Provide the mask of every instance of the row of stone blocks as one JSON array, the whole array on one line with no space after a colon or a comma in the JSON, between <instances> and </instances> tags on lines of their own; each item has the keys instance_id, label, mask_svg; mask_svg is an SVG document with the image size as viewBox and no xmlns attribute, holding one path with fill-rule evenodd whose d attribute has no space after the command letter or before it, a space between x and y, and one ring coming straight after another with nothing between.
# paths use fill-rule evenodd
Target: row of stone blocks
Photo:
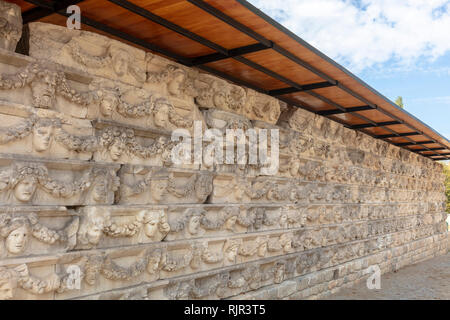
<instances>
[{"instance_id":1,"label":"row of stone blocks","mask_svg":"<svg viewBox=\"0 0 450 320\"><path fill-rule=\"evenodd\" d=\"M370 257L359 259L345 263L338 269L329 268L315 273L295 278L282 284L265 287L236 298L241 299L255 300L280 299L292 300L305 299L328 299L331 295L339 293L344 288L350 288L362 281L367 281L368 277L373 274L373 269L368 270L370 266L376 265L380 267L381 275L390 272L396 271L406 266L419 263L430 259L437 256L448 254L448 247L446 243L446 237L434 237L432 241L428 241L424 244L419 242L419 244L412 248L407 245L388 250Z\"/></svg>"},{"instance_id":2,"label":"row of stone blocks","mask_svg":"<svg viewBox=\"0 0 450 320\"><path fill-rule=\"evenodd\" d=\"M419 246L424 239L432 242L440 238L443 245L447 244L447 234L430 225L428 228L418 227L387 234L349 241L341 244L331 241L327 243L317 243L307 238L288 239L285 232L266 232L256 238L251 236L191 240L192 241L170 241L166 243L138 244L116 248L83 251L77 250L62 254L44 255L3 260L1 264L3 275L16 283L15 298L65 299L69 298L143 284L147 288L152 288L151 298L177 299L198 298L218 299L230 297L276 283L281 283L293 277L331 267L337 267L349 261L368 256L372 256L385 250L393 250L404 245ZM72 281L74 268L82 275L83 281L78 283L78 287L74 287ZM263 246L260 239L266 235Z\"/></svg>"},{"instance_id":3,"label":"row of stone blocks","mask_svg":"<svg viewBox=\"0 0 450 320\"><path fill-rule=\"evenodd\" d=\"M439 165L430 160L342 126L328 119L286 105L273 98L93 33L40 23L29 24L29 37L22 40L29 44L29 56L13 53L21 31L20 8L0 0L5 23L1 28L6 40L0 43L0 232L2 248L0 255L0 299L67 299L80 298L199 299L246 298L252 290L256 294L268 286L288 288L295 277L326 275L323 284L332 285L328 270L333 269L333 277L343 277L341 269L351 261L368 259L403 248L408 252L440 240L445 235L443 174ZM200 163L175 164L172 155L180 152L171 137L175 129L181 129L182 136L195 135L199 123L201 135L209 128L218 138L229 129L254 130L260 134L265 129L279 129L279 171L273 177L265 173L266 164L223 164L206 161L228 147L208 148L211 142L203 141L204 152ZM269 153L276 149L270 137L267 142ZM233 148L248 147L248 139ZM197 156L194 148L187 153L188 158Z\"/></svg>"}]
</instances>

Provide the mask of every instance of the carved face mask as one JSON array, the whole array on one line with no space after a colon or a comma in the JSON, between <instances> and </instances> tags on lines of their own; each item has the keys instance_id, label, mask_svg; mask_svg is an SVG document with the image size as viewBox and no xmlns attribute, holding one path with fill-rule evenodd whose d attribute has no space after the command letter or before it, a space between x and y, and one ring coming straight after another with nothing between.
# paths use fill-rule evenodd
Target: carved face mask
<instances>
[{"instance_id":1,"label":"carved face mask","mask_svg":"<svg viewBox=\"0 0 450 320\"><path fill-rule=\"evenodd\" d=\"M284 277L285 271L284 266L280 266L276 269L274 277L275 279L275 283L280 283L284 281Z\"/></svg>"},{"instance_id":2,"label":"carved face mask","mask_svg":"<svg viewBox=\"0 0 450 320\"><path fill-rule=\"evenodd\" d=\"M113 59L113 68L117 76L124 76L128 71L128 66L130 59L126 51L122 50L119 50L116 54Z\"/></svg>"},{"instance_id":3,"label":"carved face mask","mask_svg":"<svg viewBox=\"0 0 450 320\"><path fill-rule=\"evenodd\" d=\"M163 198L167 188L168 182L167 180L155 180L151 182L151 191L153 200L154 200L157 202L161 201Z\"/></svg>"},{"instance_id":4,"label":"carved face mask","mask_svg":"<svg viewBox=\"0 0 450 320\"><path fill-rule=\"evenodd\" d=\"M259 257L264 257L266 255L267 251L267 243L266 241L262 243L261 243L259 247L258 246L258 250L257 253Z\"/></svg>"},{"instance_id":5,"label":"carved face mask","mask_svg":"<svg viewBox=\"0 0 450 320\"><path fill-rule=\"evenodd\" d=\"M11 51L15 51L16 45L19 40L21 36L21 29L19 25L20 18L19 15L19 11L12 7L10 8L0 8L4 12L0 12L0 28L4 28L8 31L0 36L0 48L2 48Z\"/></svg>"},{"instance_id":6,"label":"carved face mask","mask_svg":"<svg viewBox=\"0 0 450 320\"><path fill-rule=\"evenodd\" d=\"M52 108L55 100L55 87L52 83L52 80L48 77L44 78L46 79L32 82L31 87L32 91L33 103L35 107L50 109Z\"/></svg>"},{"instance_id":7,"label":"carved face mask","mask_svg":"<svg viewBox=\"0 0 450 320\"><path fill-rule=\"evenodd\" d=\"M154 122L157 127L166 128L168 123L168 119L169 107L167 104L160 104L159 108L155 114L154 117Z\"/></svg>"},{"instance_id":8,"label":"carved face mask","mask_svg":"<svg viewBox=\"0 0 450 320\"><path fill-rule=\"evenodd\" d=\"M14 290L15 290L17 286L17 282L13 279L0 279L0 300L11 300L14 296Z\"/></svg>"},{"instance_id":9,"label":"carved face mask","mask_svg":"<svg viewBox=\"0 0 450 320\"><path fill-rule=\"evenodd\" d=\"M108 117L111 116L118 102L116 97L112 95L106 95L101 101L100 106L100 110L101 114Z\"/></svg>"},{"instance_id":10,"label":"carved face mask","mask_svg":"<svg viewBox=\"0 0 450 320\"><path fill-rule=\"evenodd\" d=\"M103 232L104 222L102 218L100 217L93 217L91 221L87 231L87 237L90 244L98 244L102 236Z\"/></svg>"},{"instance_id":11,"label":"carved face mask","mask_svg":"<svg viewBox=\"0 0 450 320\"><path fill-rule=\"evenodd\" d=\"M214 105L219 108L222 109L227 109L227 104L226 97L225 93L221 92L219 92L214 95Z\"/></svg>"},{"instance_id":12,"label":"carved face mask","mask_svg":"<svg viewBox=\"0 0 450 320\"><path fill-rule=\"evenodd\" d=\"M280 226L284 228L288 227L287 226L287 224L288 218L286 214L282 214L280 218Z\"/></svg>"},{"instance_id":13,"label":"carved face mask","mask_svg":"<svg viewBox=\"0 0 450 320\"><path fill-rule=\"evenodd\" d=\"M42 126L40 127L35 127L33 130L33 135L32 142L34 150L38 152L42 152L47 150L50 148L52 141L53 127L51 126Z\"/></svg>"},{"instance_id":14,"label":"carved face mask","mask_svg":"<svg viewBox=\"0 0 450 320\"><path fill-rule=\"evenodd\" d=\"M26 202L30 201L33 196L35 192L37 187L37 183L36 178L29 176L27 177L26 177L21 181L17 184L14 190L14 195L16 199L22 202Z\"/></svg>"},{"instance_id":15,"label":"carved face mask","mask_svg":"<svg viewBox=\"0 0 450 320\"><path fill-rule=\"evenodd\" d=\"M29 232L27 227L26 226L22 226L14 230L10 233L6 239L5 244L8 251L9 252L13 254L17 254L21 253L25 250L28 239L28 234Z\"/></svg>"},{"instance_id":16,"label":"carved face mask","mask_svg":"<svg viewBox=\"0 0 450 320\"><path fill-rule=\"evenodd\" d=\"M154 237L158 228L159 219L155 217L151 217L148 222L146 222L144 227L144 231L147 237L152 238Z\"/></svg>"},{"instance_id":17,"label":"carved face mask","mask_svg":"<svg viewBox=\"0 0 450 320\"><path fill-rule=\"evenodd\" d=\"M200 217L199 215L195 215L190 218L188 228L189 233L193 235L198 233L200 225Z\"/></svg>"},{"instance_id":18,"label":"carved face mask","mask_svg":"<svg viewBox=\"0 0 450 320\"><path fill-rule=\"evenodd\" d=\"M125 146L123 142L119 141L115 141L110 148L109 152L112 160L115 161L119 160L123 153L125 149Z\"/></svg>"},{"instance_id":19,"label":"carved face mask","mask_svg":"<svg viewBox=\"0 0 450 320\"><path fill-rule=\"evenodd\" d=\"M173 79L168 83L168 90L171 95L177 96L181 95L181 85L183 82L185 78L185 77L184 73L180 72L176 72L174 75Z\"/></svg>"},{"instance_id":20,"label":"carved face mask","mask_svg":"<svg viewBox=\"0 0 450 320\"><path fill-rule=\"evenodd\" d=\"M229 248L227 248L225 253L226 257L229 262L235 262L236 257L238 253L239 247L240 246L236 244L232 244Z\"/></svg>"},{"instance_id":21,"label":"carved face mask","mask_svg":"<svg viewBox=\"0 0 450 320\"><path fill-rule=\"evenodd\" d=\"M156 253L158 254L152 255L149 259L149 261L147 267L147 272L150 274L155 274L159 270L159 266L161 259L161 253Z\"/></svg>"},{"instance_id":22,"label":"carved face mask","mask_svg":"<svg viewBox=\"0 0 450 320\"><path fill-rule=\"evenodd\" d=\"M225 223L225 229L228 230L233 231L237 220L237 216L232 216L228 218Z\"/></svg>"},{"instance_id":23,"label":"carved face mask","mask_svg":"<svg viewBox=\"0 0 450 320\"><path fill-rule=\"evenodd\" d=\"M105 201L106 197L107 199L107 195L108 189L107 191L108 184L107 177L103 176L100 176L95 179L94 187L92 191L92 197L94 201L99 202Z\"/></svg>"}]
</instances>

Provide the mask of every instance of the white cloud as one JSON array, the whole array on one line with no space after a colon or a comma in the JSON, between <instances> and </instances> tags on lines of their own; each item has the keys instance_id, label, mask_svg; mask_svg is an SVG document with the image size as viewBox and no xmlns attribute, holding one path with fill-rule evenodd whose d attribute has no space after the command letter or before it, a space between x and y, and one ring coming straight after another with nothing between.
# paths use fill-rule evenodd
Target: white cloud
<instances>
[{"instance_id":1,"label":"white cloud","mask_svg":"<svg viewBox=\"0 0 450 320\"><path fill-rule=\"evenodd\" d=\"M417 62L425 60L432 61L450 51L450 0L285 0L281 1L267 0L250 0L251 3L311 44L332 58L348 67L353 71L358 72L388 62L399 67L412 69Z\"/></svg>"},{"instance_id":2,"label":"white cloud","mask_svg":"<svg viewBox=\"0 0 450 320\"><path fill-rule=\"evenodd\" d=\"M444 105L450 105L450 96L440 96L436 97L431 97L419 98L413 99L414 102L425 103L430 103Z\"/></svg>"}]
</instances>

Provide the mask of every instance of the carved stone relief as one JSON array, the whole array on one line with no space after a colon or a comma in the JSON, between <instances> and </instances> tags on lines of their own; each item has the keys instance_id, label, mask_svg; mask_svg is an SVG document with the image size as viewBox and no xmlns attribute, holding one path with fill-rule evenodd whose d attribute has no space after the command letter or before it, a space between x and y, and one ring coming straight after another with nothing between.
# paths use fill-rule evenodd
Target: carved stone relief
<instances>
[{"instance_id":1,"label":"carved stone relief","mask_svg":"<svg viewBox=\"0 0 450 320\"><path fill-rule=\"evenodd\" d=\"M66 28L59 26L35 22L29 24L30 34L30 56L40 59L48 59L66 66L75 68L94 75L131 84L137 86L142 86L145 80L145 52L138 49L100 35L91 32Z\"/></svg>"},{"instance_id":2,"label":"carved stone relief","mask_svg":"<svg viewBox=\"0 0 450 320\"><path fill-rule=\"evenodd\" d=\"M46 162L17 159L5 155L0 161L0 203L6 205L29 205L33 204L62 205L101 204L109 204L113 202L113 192L118 186L118 180L116 176L117 167L104 165L92 165L84 163L70 162Z\"/></svg>"},{"instance_id":3,"label":"carved stone relief","mask_svg":"<svg viewBox=\"0 0 450 320\"><path fill-rule=\"evenodd\" d=\"M18 5L0 0L0 48L3 49L14 52L22 34L22 22L21 9Z\"/></svg>"},{"instance_id":4,"label":"carved stone relief","mask_svg":"<svg viewBox=\"0 0 450 320\"><path fill-rule=\"evenodd\" d=\"M121 184L118 196L118 203L123 204L133 203L134 204L152 204L175 203L204 203L212 192L212 174L208 172L203 172L185 171L168 169L166 170L149 167L131 166L125 166L120 170Z\"/></svg>"},{"instance_id":5,"label":"carved stone relief","mask_svg":"<svg viewBox=\"0 0 450 320\"><path fill-rule=\"evenodd\" d=\"M79 224L79 220L77 216L68 215L64 210L56 210L39 207L32 212L28 208L9 214L7 209L4 213L0 213L0 234L2 241L2 246L0 253L3 258L46 253L51 252L65 252L71 250L75 247L77 241L76 236Z\"/></svg>"}]
</instances>

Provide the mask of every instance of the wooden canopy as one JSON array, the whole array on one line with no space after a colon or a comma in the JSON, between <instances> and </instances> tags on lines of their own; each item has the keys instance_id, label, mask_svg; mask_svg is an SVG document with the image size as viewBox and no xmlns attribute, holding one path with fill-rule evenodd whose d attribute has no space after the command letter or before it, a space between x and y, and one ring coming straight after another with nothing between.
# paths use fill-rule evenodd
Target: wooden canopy
<instances>
[{"instance_id":1,"label":"wooden canopy","mask_svg":"<svg viewBox=\"0 0 450 320\"><path fill-rule=\"evenodd\" d=\"M80 0L76 1L64 0L57 1L43 0L9 0L21 6L24 24L34 20L66 26L66 7L75 3L81 8L83 29L97 32L167 57L184 65L198 68L236 83L270 95L297 107L303 108L341 123L348 127L365 133L434 160L450 159L450 141L376 91L354 75L244 0Z\"/></svg>"}]
</instances>

